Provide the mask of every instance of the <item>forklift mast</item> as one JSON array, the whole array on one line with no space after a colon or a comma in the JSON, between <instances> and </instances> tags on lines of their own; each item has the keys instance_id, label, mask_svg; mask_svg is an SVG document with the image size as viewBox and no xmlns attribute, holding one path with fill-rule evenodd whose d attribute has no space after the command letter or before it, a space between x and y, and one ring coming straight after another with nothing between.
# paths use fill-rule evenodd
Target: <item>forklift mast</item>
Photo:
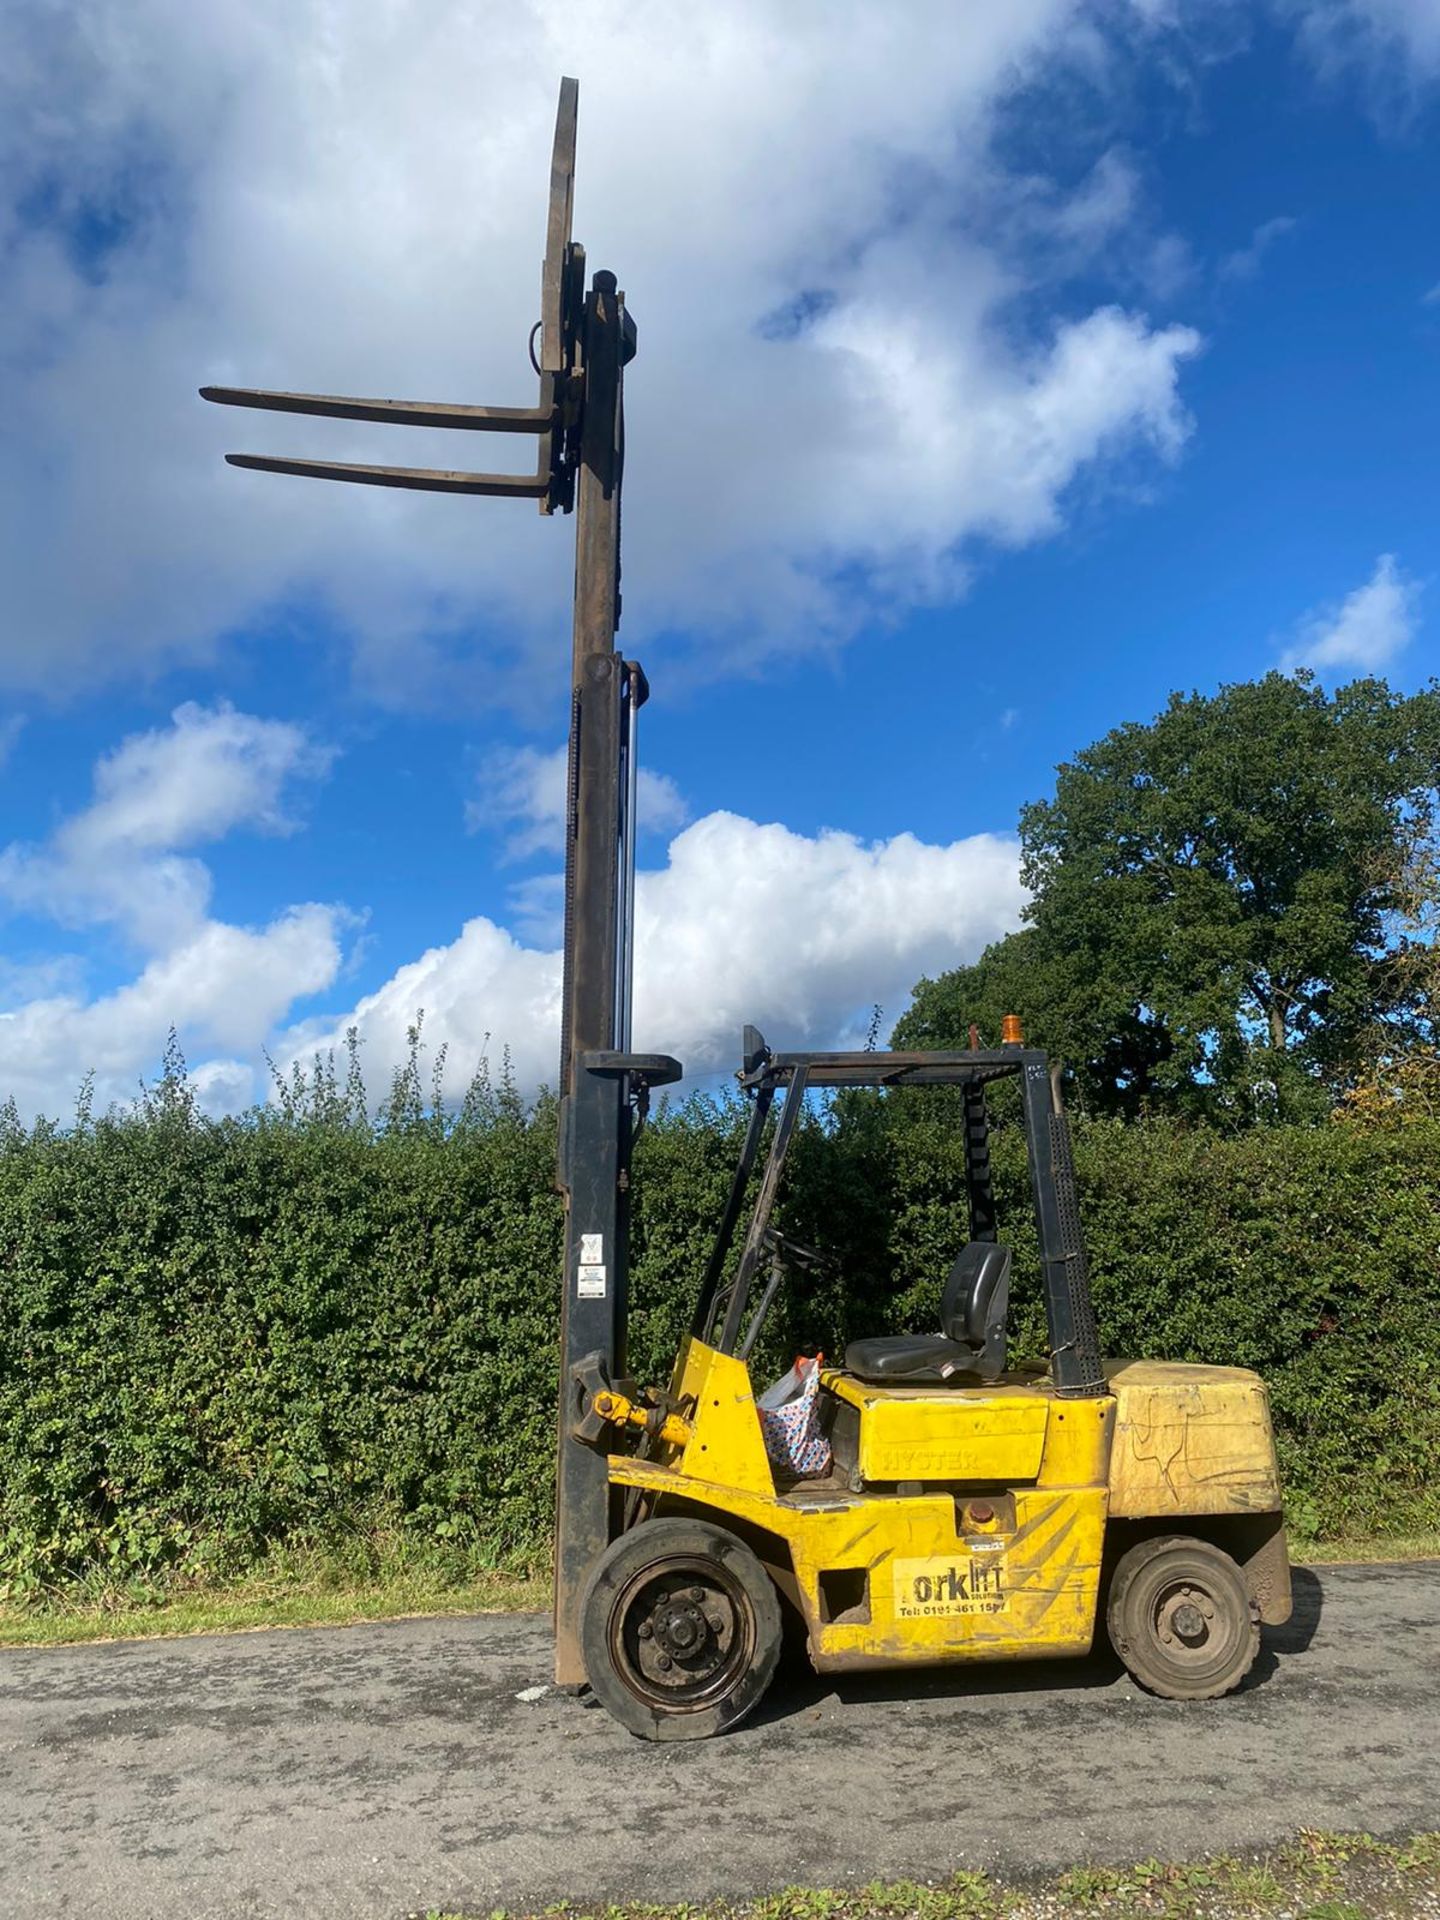
<instances>
[{"instance_id":1,"label":"forklift mast","mask_svg":"<svg viewBox=\"0 0 1440 1920\"><path fill-rule=\"evenodd\" d=\"M613 1536L612 1498L605 1457L572 1437L576 1364L597 1361L611 1379L625 1374L630 1147L651 1087L681 1077L673 1058L631 1054L637 718L649 690L642 670L619 653L621 492L624 460L623 373L636 348L636 330L613 272L597 271L586 286L585 250L571 238L578 84L562 79L552 155L540 319L532 335L531 358L539 378L538 403L520 408L350 398L224 387L201 388L207 401L273 412L530 436L538 443L534 472L494 474L231 454L229 464L262 471L408 489L538 501L541 514L576 512L574 610L566 820L565 915L558 1184L566 1202L556 1536L556 1680L564 1686L584 1683L577 1613L585 1574Z\"/></svg>"}]
</instances>

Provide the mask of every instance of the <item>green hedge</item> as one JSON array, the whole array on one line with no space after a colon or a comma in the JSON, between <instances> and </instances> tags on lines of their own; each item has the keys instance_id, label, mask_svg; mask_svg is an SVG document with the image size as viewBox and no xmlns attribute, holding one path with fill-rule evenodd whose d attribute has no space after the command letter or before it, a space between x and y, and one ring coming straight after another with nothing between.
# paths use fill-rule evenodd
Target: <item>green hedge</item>
<instances>
[{"instance_id":1,"label":"green hedge","mask_svg":"<svg viewBox=\"0 0 1440 1920\"><path fill-rule=\"evenodd\" d=\"M271 1545L390 1527L512 1563L545 1554L553 1460L560 1214L553 1190L553 1112L499 1098L447 1125L416 1110L375 1129L339 1108L210 1122L177 1096L130 1117L0 1134L0 1581L13 1589L98 1569L236 1573ZM1440 1519L1433 1469L1440 1443L1440 1125L1379 1134L1342 1126L1221 1136L1154 1125L1092 1124L1076 1139L1098 1308L1109 1350L1249 1364L1271 1381L1292 1515L1303 1533L1434 1527ZM931 1323L960 1229L960 1140L938 1102L853 1100L801 1130L785 1215L792 1232L835 1251L845 1275L800 1284L782 1300L763 1360L768 1369L802 1338L836 1349L857 1332ZM641 1376L663 1375L689 1311L743 1117L730 1105L695 1101L653 1123L638 1154L632 1361ZM1021 1348L1037 1346L1041 1323L1019 1138L1002 1130L995 1148L1002 1217L1022 1269L1015 1320Z\"/></svg>"}]
</instances>

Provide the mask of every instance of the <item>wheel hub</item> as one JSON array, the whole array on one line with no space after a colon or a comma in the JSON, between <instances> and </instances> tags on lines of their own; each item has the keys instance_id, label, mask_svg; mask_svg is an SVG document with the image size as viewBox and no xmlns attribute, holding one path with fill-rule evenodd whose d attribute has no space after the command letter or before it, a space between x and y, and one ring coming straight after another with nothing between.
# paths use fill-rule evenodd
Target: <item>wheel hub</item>
<instances>
[{"instance_id":1,"label":"wheel hub","mask_svg":"<svg viewBox=\"0 0 1440 1920\"><path fill-rule=\"evenodd\" d=\"M693 1653L700 1647L710 1632L709 1623L698 1607L691 1602L663 1610L654 1625L654 1637L661 1647L673 1657L684 1657Z\"/></svg>"},{"instance_id":2,"label":"wheel hub","mask_svg":"<svg viewBox=\"0 0 1440 1920\"><path fill-rule=\"evenodd\" d=\"M633 1584L617 1610L612 1631L619 1674L633 1694L671 1711L696 1710L725 1689L748 1660L752 1632L739 1590L732 1592L723 1570L684 1562L650 1570Z\"/></svg>"},{"instance_id":3,"label":"wheel hub","mask_svg":"<svg viewBox=\"0 0 1440 1920\"><path fill-rule=\"evenodd\" d=\"M1201 1655L1208 1648L1216 1615L1213 1599L1201 1586L1186 1583L1166 1589L1159 1597L1155 1612L1155 1627L1160 1642L1174 1654L1182 1657Z\"/></svg>"},{"instance_id":4,"label":"wheel hub","mask_svg":"<svg viewBox=\"0 0 1440 1920\"><path fill-rule=\"evenodd\" d=\"M1176 1608L1172 1617L1174 1630L1180 1637L1189 1640L1197 1640L1206 1633L1206 1624L1200 1609L1190 1602L1184 1602Z\"/></svg>"}]
</instances>

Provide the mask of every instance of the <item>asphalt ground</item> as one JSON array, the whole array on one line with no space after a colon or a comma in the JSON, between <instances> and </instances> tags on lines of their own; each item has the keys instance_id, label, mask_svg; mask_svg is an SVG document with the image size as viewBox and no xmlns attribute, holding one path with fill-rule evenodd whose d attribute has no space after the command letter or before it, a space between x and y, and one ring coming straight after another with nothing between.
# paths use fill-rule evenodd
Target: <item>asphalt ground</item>
<instances>
[{"instance_id":1,"label":"asphalt ground","mask_svg":"<svg viewBox=\"0 0 1440 1920\"><path fill-rule=\"evenodd\" d=\"M933 1877L980 1866L1020 1877L1080 1862L1260 1849L1306 1827L1365 1829L1381 1835L1440 1826L1440 1562L1298 1570L1292 1623L1271 1631L1246 1688L1223 1702L1180 1706L1144 1696L1110 1659L831 1681L784 1676L751 1724L715 1742L657 1747L631 1739L598 1708L552 1692L521 1698L548 1680L548 1623L535 1615L490 1616L0 1653L0 1914L139 1920L390 1920L432 1908L482 1913L558 1901L735 1899L785 1885Z\"/></svg>"}]
</instances>

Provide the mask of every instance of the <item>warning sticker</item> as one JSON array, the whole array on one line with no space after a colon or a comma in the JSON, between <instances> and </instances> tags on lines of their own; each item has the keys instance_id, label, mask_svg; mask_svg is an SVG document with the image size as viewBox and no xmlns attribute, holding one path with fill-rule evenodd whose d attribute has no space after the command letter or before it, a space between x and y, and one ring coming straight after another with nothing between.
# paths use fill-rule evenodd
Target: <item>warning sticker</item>
<instances>
[{"instance_id":1,"label":"warning sticker","mask_svg":"<svg viewBox=\"0 0 1440 1920\"><path fill-rule=\"evenodd\" d=\"M604 1233L582 1233L580 1248L580 1263L586 1265L604 1264Z\"/></svg>"},{"instance_id":2,"label":"warning sticker","mask_svg":"<svg viewBox=\"0 0 1440 1920\"><path fill-rule=\"evenodd\" d=\"M605 1298L607 1290L607 1270L604 1264L579 1264L577 1272L577 1293L579 1298Z\"/></svg>"},{"instance_id":3,"label":"warning sticker","mask_svg":"<svg viewBox=\"0 0 1440 1920\"><path fill-rule=\"evenodd\" d=\"M963 1555L897 1560L893 1570L893 1597L896 1616L903 1619L997 1613L1004 1610L1008 1602L1007 1573L1003 1554L994 1552L981 1555Z\"/></svg>"}]
</instances>

